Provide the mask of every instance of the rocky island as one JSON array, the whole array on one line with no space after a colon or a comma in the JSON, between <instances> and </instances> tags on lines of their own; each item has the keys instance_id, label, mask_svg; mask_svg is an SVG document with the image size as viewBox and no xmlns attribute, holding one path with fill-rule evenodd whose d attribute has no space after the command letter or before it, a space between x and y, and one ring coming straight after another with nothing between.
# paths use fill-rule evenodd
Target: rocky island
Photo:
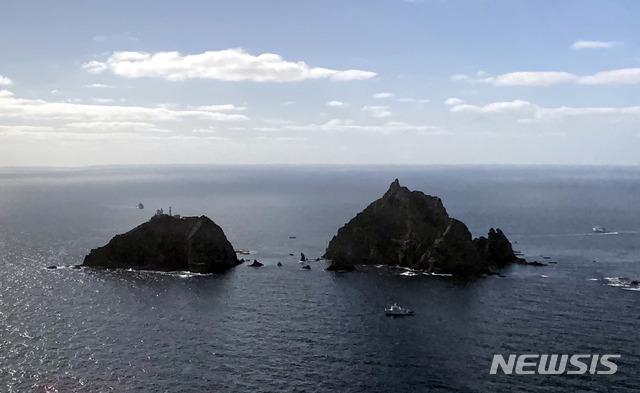
<instances>
[{"instance_id":1,"label":"rocky island","mask_svg":"<svg viewBox=\"0 0 640 393\"><path fill-rule=\"evenodd\" d=\"M115 236L107 245L93 250L84 259L83 266L109 268L128 268L144 270L169 271L189 271L199 273L221 273L239 264L236 254L221 228L206 216L196 217L182 217L163 214L157 214L147 222L126 233Z\"/></svg>"},{"instance_id":2,"label":"rocky island","mask_svg":"<svg viewBox=\"0 0 640 393\"><path fill-rule=\"evenodd\" d=\"M501 268L513 263L527 263L514 254L511 244L501 230L491 228L487 237L473 238L465 223L449 216L439 197L426 195L419 191L412 191L400 185L396 178L382 198L376 200L340 229L330 242L323 257L332 261L327 270L353 270L355 265L361 264L402 266L434 273L452 274L463 277L477 276L491 273L491 267Z\"/></svg>"}]
</instances>

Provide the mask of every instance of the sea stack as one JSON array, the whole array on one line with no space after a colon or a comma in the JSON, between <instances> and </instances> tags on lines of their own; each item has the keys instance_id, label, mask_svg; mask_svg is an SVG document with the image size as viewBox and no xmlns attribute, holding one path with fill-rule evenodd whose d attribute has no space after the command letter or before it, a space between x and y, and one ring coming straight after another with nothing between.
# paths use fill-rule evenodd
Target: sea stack
<instances>
[{"instance_id":1,"label":"sea stack","mask_svg":"<svg viewBox=\"0 0 640 393\"><path fill-rule=\"evenodd\" d=\"M376 200L340 229L328 245L324 257L332 261L328 270L353 270L354 266L360 264L368 264L397 265L437 273L445 273L464 277L477 276L491 273L490 267L500 268L520 260L514 253L508 240L500 229L491 229L487 238L483 237L474 239L465 224L458 220L449 216L439 197L426 195L419 191L412 191L400 185L396 178L382 198Z\"/></svg>"},{"instance_id":2,"label":"sea stack","mask_svg":"<svg viewBox=\"0 0 640 393\"><path fill-rule=\"evenodd\" d=\"M200 273L220 273L240 263L237 258L233 248L221 228L206 216L196 217L184 217L180 218L164 214L157 214L147 222L124 234L117 235L105 246L91 250L90 254L85 257L83 266L109 268L128 268L144 270L169 271L188 271Z\"/></svg>"}]
</instances>

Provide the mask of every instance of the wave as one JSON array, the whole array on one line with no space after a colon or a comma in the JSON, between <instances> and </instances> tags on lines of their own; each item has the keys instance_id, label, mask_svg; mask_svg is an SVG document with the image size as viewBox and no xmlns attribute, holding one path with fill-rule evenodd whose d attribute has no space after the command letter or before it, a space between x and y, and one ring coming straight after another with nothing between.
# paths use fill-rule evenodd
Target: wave
<instances>
[{"instance_id":1,"label":"wave","mask_svg":"<svg viewBox=\"0 0 640 393\"><path fill-rule=\"evenodd\" d=\"M162 271L146 270L127 268L129 269L115 269L111 271L117 271L131 273L137 273L159 275L169 276L183 278L203 277L213 275L215 274L210 273L199 273L187 271ZM68 265L63 265L59 266L55 266L45 267L42 269L53 270L72 269L77 270L84 269L84 266Z\"/></svg>"}]
</instances>

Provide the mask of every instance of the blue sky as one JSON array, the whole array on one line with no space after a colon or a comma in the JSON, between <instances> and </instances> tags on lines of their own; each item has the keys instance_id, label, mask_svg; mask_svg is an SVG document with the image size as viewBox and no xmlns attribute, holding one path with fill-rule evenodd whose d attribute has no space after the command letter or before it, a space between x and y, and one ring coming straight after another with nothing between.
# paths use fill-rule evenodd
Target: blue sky
<instances>
[{"instance_id":1,"label":"blue sky","mask_svg":"<svg viewBox=\"0 0 640 393\"><path fill-rule=\"evenodd\" d=\"M403 0L329 1L26 1L3 3L0 26L0 166L69 166L126 164L222 163L255 164L640 164L640 62L638 17L640 4L635 1Z\"/></svg>"}]
</instances>

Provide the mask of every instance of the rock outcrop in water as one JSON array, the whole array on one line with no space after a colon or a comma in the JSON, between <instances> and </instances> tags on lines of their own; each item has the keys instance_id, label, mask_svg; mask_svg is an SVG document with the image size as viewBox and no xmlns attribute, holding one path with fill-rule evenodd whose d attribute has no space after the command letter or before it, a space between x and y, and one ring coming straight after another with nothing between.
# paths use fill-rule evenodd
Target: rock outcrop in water
<instances>
[{"instance_id":1,"label":"rock outcrop in water","mask_svg":"<svg viewBox=\"0 0 640 393\"><path fill-rule=\"evenodd\" d=\"M367 264L398 265L435 273L445 273L460 276L474 276L491 273L490 267L501 268L520 260L514 253L509 241L500 229L491 229L487 237L473 238L465 224L458 220L450 217L439 198L402 187L396 179L382 198L376 200L339 230L328 245L324 257L332 261L328 270L353 270L355 264Z\"/></svg>"},{"instance_id":2,"label":"rock outcrop in water","mask_svg":"<svg viewBox=\"0 0 640 393\"><path fill-rule=\"evenodd\" d=\"M265 265L261 263L256 260L254 260L252 264L251 264L247 266L254 267L261 267Z\"/></svg>"},{"instance_id":3,"label":"rock outcrop in water","mask_svg":"<svg viewBox=\"0 0 640 393\"><path fill-rule=\"evenodd\" d=\"M117 235L105 246L92 250L85 258L82 266L112 268L129 268L146 270L169 271L188 271L200 273L219 273L240 264L232 246L226 237L222 229L206 216L177 218L167 215L156 215L147 222L124 234Z\"/></svg>"}]
</instances>

